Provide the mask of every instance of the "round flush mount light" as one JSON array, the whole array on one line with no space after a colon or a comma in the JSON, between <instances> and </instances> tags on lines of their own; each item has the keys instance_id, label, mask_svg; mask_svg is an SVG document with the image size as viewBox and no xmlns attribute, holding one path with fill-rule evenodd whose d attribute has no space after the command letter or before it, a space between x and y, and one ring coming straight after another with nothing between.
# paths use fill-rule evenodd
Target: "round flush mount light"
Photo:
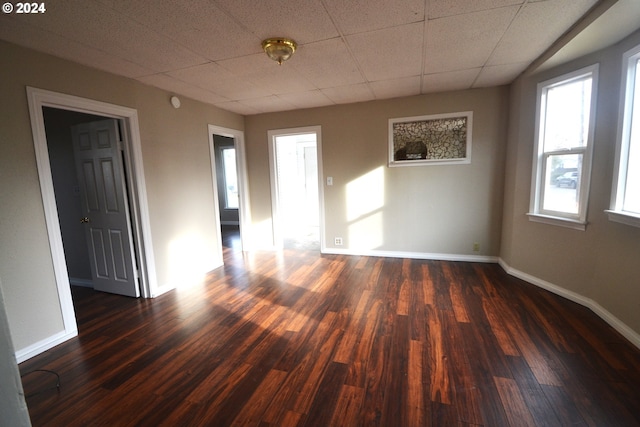
<instances>
[{"instance_id":1,"label":"round flush mount light","mask_svg":"<svg viewBox=\"0 0 640 427\"><path fill-rule=\"evenodd\" d=\"M176 96L172 96L170 99L171 105L176 109L180 108L181 104L181 103L180 99Z\"/></svg>"},{"instance_id":2,"label":"round flush mount light","mask_svg":"<svg viewBox=\"0 0 640 427\"><path fill-rule=\"evenodd\" d=\"M262 48L269 57L280 65L291 57L297 48L296 42L287 38L279 37L277 38L271 38L267 39L262 42Z\"/></svg>"}]
</instances>

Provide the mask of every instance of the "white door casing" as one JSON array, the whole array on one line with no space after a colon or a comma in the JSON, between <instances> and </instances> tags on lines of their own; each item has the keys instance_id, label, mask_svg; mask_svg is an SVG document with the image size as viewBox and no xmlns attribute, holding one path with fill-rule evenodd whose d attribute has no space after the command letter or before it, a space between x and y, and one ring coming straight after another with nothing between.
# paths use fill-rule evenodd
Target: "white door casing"
<instances>
[{"instance_id":1,"label":"white door casing","mask_svg":"<svg viewBox=\"0 0 640 427\"><path fill-rule=\"evenodd\" d=\"M213 135L218 135L234 139L234 146L236 150L236 167L237 169L239 208L238 207L240 235L241 243L243 251L248 251L252 249L253 243L250 238L251 221L249 195L248 178L244 138L244 132L240 130L222 127L209 124L208 129L211 167L214 198L215 224L216 228L219 258L216 265L223 265L222 252L222 240L220 218L220 210L218 192L218 186L216 174L216 153Z\"/></svg>"},{"instance_id":2,"label":"white door casing","mask_svg":"<svg viewBox=\"0 0 640 427\"><path fill-rule=\"evenodd\" d=\"M271 189L272 209L273 244L275 249L281 249L284 242L282 224L282 215L279 198L279 187L277 153L277 137L307 134L315 134L316 144L315 144L317 168L317 178L318 218L318 222L320 242L320 250L323 254L326 250L324 204L324 185L322 155L322 141L321 126L309 126L307 127L272 130L268 130L268 141ZM307 159L313 158L308 155Z\"/></svg>"},{"instance_id":3,"label":"white door casing","mask_svg":"<svg viewBox=\"0 0 640 427\"><path fill-rule=\"evenodd\" d=\"M124 158L128 172L127 185L129 191L131 212L136 251L138 255L142 297L154 297L161 293L157 283L150 222L137 111L135 109L27 86L26 88L34 147L49 242L57 291L62 314L63 328L62 330L28 347L16 350L16 358L19 363L45 351L77 335L77 327L66 264L51 172L42 107L48 107L69 110L123 120Z\"/></svg>"},{"instance_id":4,"label":"white door casing","mask_svg":"<svg viewBox=\"0 0 640 427\"><path fill-rule=\"evenodd\" d=\"M118 124L115 118L76 125L72 127L72 137L77 174L81 189L80 194L83 218L77 219L84 225L92 277L93 286L96 290L134 297L140 296L132 243L128 201L125 187Z\"/></svg>"}]
</instances>

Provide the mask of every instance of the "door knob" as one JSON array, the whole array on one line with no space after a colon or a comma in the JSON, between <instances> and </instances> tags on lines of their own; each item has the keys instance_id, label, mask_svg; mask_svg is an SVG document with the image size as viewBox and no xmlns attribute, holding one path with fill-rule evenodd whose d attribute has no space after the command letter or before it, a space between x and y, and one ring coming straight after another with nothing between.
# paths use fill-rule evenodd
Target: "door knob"
<instances>
[{"instance_id":1,"label":"door knob","mask_svg":"<svg viewBox=\"0 0 640 427\"><path fill-rule=\"evenodd\" d=\"M87 217L84 217L80 219L80 222L83 223L89 223L90 221L91 220Z\"/></svg>"}]
</instances>

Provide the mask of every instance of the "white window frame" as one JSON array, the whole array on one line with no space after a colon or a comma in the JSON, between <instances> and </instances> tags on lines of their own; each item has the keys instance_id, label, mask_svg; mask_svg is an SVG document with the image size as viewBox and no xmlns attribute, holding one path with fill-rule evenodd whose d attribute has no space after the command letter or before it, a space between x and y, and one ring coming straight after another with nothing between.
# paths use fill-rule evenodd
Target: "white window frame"
<instances>
[{"instance_id":1,"label":"white window frame","mask_svg":"<svg viewBox=\"0 0 640 427\"><path fill-rule=\"evenodd\" d=\"M640 59L640 44L632 49L624 53L622 67L621 90L616 152L610 208L607 212L609 220L633 226L640 227L640 214L624 210L624 200L627 178L632 125L640 126L640 123L633 123L632 118L634 100L636 68Z\"/></svg>"},{"instance_id":2,"label":"white window frame","mask_svg":"<svg viewBox=\"0 0 640 427\"><path fill-rule=\"evenodd\" d=\"M595 64L539 83L537 89L536 125L535 132L530 205L530 210L528 214L530 221L566 227L582 231L586 230L588 202L596 115L598 76L599 65ZM543 109L548 89L564 84L572 80L577 80L591 75L592 82L589 124L586 146L566 150L544 153L544 141L541 140L544 127ZM580 173L580 182L578 199L579 203L579 210L577 214L556 211L544 210L541 205L544 198L544 181L546 177L546 157L559 154L582 154L582 169Z\"/></svg>"}]
</instances>

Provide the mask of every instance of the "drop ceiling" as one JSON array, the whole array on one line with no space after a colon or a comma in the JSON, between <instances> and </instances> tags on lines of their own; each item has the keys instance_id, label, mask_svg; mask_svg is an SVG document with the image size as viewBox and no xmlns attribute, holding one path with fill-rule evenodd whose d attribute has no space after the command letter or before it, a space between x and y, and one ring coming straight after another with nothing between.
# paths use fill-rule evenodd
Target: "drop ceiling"
<instances>
[{"instance_id":1,"label":"drop ceiling","mask_svg":"<svg viewBox=\"0 0 640 427\"><path fill-rule=\"evenodd\" d=\"M0 15L0 39L123 76L244 115L423 94L428 93L508 84L549 48L596 4L595 0L221 0L48 0L45 13L24 15L12 13ZM289 37L297 41L299 48L289 61L280 66L261 52L261 40L276 36Z\"/></svg>"}]
</instances>

